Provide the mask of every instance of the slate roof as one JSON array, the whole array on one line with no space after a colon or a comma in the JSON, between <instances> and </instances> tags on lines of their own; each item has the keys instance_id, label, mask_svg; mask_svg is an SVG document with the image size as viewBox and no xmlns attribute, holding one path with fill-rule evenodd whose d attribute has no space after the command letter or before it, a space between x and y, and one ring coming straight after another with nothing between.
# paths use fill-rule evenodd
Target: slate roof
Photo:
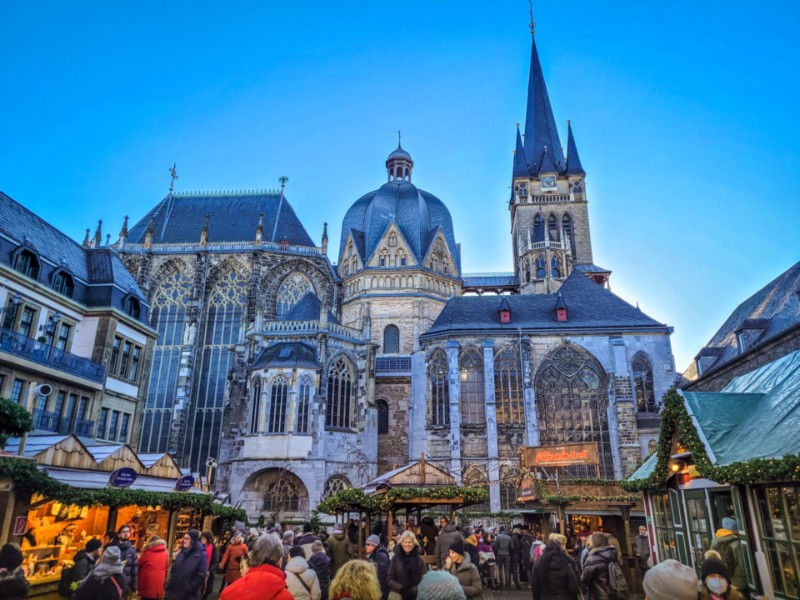
<instances>
[{"instance_id":1,"label":"slate roof","mask_svg":"<svg viewBox=\"0 0 800 600\"><path fill-rule=\"evenodd\" d=\"M571 123L568 123L568 130L567 161L567 175L584 175L586 174L582 166L578 152L576 143L572 132Z\"/></svg>"},{"instance_id":2,"label":"slate roof","mask_svg":"<svg viewBox=\"0 0 800 600\"><path fill-rule=\"evenodd\" d=\"M298 342L278 342L264 349L249 369L254 370L272 367L298 367L319 368L320 366L317 360L315 348L309 344Z\"/></svg>"},{"instance_id":3,"label":"slate roof","mask_svg":"<svg viewBox=\"0 0 800 600\"><path fill-rule=\"evenodd\" d=\"M286 240L292 245L315 246L289 202L280 192L222 192L218 193L184 193L168 195L131 228L126 241L135 244L144 243L146 233L151 217L154 218L153 244L176 243L198 243L206 215L210 215L208 243L247 241L255 240L260 213L264 213L263 230L263 240L278 242Z\"/></svg>"},{"instance_id":4,"label":"slate roof","mask_svg":"<svg viewBox=\"0 0 800 600\"><path fill-rule=\"evenodd\" d=\"M321 303L314 293L309 291L298 301L292 309L287 312L282 320L293 321L304 321L319 320L321 313ZM335 324L341 324L333 313L328 311L328 321Z\"/></svg>"},{"instance_id":5,"label":"slate roof","mask_svg":"<svg viewBox=\"0 0 800 600\"><path fill-rule=\"evenodd\" d=\"M740 356L736 333L744 327L751 326L764 332L756 339L751 341L745 354L756 351L765 344L791 329L800 325L800 261L741 303L733 312L698 355L718 356L717 360L703 369L704 377ZM689 380L693 380L698 378L695 359L683 375Z\"/></svg>"},{"instance_id":6,"label":"slate roof","mask_svg":"<svg viewBox=\"0 0 800 600\"><path fill-rule=\"evenodd\" d=\"M588 263L586 264L576 264L574 267L575 270L585 273L610 273L610 271L593 264Z\"/></svg>"},{"instance_id":7,"label":"slate roof","mask_svg":"<svg viewBox=\"0 0 800 600\"><path fill-rule=\"evenodd\" d=\"M430 329L419 338L423 339L460 333L483 332L515 332L521 328L523 332L586 332L608 330L622 332L638 331L671 333L671 328L654 320L581 273L573 272L564 282L560 290L563 300L569 308L567 322L558 322L554 311L558 302L558 294L536 294L504 296L511 309L511 323L500 324L498 314L501 298L497 296L463 296L450 299Z\"/></svg>"},{"instance_id":8,"label":"slate roof","mask_svg":"<svg viewBox=\"0 0 800 600\"><path fill-rule=\"evenodd\" d=\"M124 311L124 302L128 294L136 297L142 306L140 321L147 324L149 304L146 297L118 255L108 247L86 248L5 194L0 191L0 263L12 268L16 250L23 246L37 254L40 260L40 270L37 282L46 285L52 285L54 276L60 271L66 271L74 280L74 290L72 299L87 306L98 307L110 306Z\"/></svg>"},{"instance_id":9,"label":"slate roof","mask_svg":"<svg viewBox=\"0 0 800 600\"><path fill-rule=\"evenodd\" d=\"M477 273L473 274L463 274L463 280L465 287L481 287L504 286L514 286L519 284L518 277L513 273Z\"/></svg>"}]
</instances>

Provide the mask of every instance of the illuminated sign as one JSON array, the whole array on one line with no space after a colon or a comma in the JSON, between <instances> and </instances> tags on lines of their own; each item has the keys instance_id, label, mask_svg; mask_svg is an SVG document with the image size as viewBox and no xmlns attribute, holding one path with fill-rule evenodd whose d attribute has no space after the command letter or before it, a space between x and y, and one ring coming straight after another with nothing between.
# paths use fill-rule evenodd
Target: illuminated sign
<instances>
[{"instance_id":1,"label":"illuminated sign","mask_svg":"<svg viewBox=\"0 0 800 600\"><path fill-rule=\"evenodd\" d=\"M599 465L597 443L587 443L585 444L570 444L554 446L526 447L523 454L523 466L528 468L547 467L565 467L579 465Z\"/></svg>"}]
</instances>

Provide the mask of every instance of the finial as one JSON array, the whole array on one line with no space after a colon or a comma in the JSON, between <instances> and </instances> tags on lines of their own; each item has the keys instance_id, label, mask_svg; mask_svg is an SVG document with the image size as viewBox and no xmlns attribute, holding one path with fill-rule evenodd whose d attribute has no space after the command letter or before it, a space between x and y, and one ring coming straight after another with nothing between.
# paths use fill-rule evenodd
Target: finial
<instances>
[{"instance_id":1,"label":"finial","mask_svg":"<svg viewBox=\"0 0 800 600\"><path fill-rule=\"evenodd\" d=\"M518 121L516 124L516 128L518 129L520 128L520 124Z\"/></svg>"},{"instance_id":2,"label":"finial","mask_svg":"<svg viewBox=\"0 0 800 600\"><path fill-rule=\"evenodd\" d=\"M169 168L171 179L170 187L169 190L170 194L172 194L174 190L174 182L179 178L176 169L176 163L174 163L172 168Z\"/></svg>"},{"instance_id":3,"label":"finial","mask_svg":"<svg viewBox=\"0 0 800 600\"><path fill-rule=\"evenodd\" d=\"M398 149L402 148L401 147L401 132L402 131L398 130Z\"/></svg>"},{"instance_id":4,"label":"finial","mask_svg":"<svg viewBox=\"0 0 800 600\"><path fill-rule=\"evenodd\" d=\"M535 23L533 15L533 0L529 0L529 4L530 10L529 14L530 18L529 27L530 27L531 35L534 36L535 32Z\"/></svg>"},{"instance_id":5,"label":"finial","mask_svg":"<svg viewBox=\"0 0 800 600\"><path fill-rule=\"evenodd\" d=\"M279 181L281 186L281 191L282 195L289 178L288 177L284 175L279 177Z\"/></svg>"},{"instance_id":6,"label":"finial","mask_svg":"<svg viewBox=\"0 0 800 600\"><path fill-rule=\"evenodd\" d=\"M86 229L85 237L83 241L83 245L84 247L88 247L90 243L90 227Z\"/></svg>"},{"instance_id":7,"label":"finial","mask_svg":"<svg viewBox=\"0 0 800 600\"><path fill-rule=\"evenodd\" d=\"M102 225L103 221L98 219L98 224L94 236L94 247L100 247L102 240Z\"/></svg>"},{"instance_id":8,"label":"finial","mask_svg":"<svg viewBox=\"0 0 800 600\"><path fill-rule=\"evenodd\" d=\"M122 228L120 232L120 237L127 237L128 233L128 226L129 216L125 214Z\"/></svg>"},{"instance_id":9,"label":"finial","mask_svg":"<svg viewBox=\"0 0 800 600\"><path fill-rule=\"evenodd\" d=\"M327 222L324 222L323 225L323 237L327 237L328 233L327 229L328 227L328 226Z\"/></svg>"},{"instance_id":10,"label":"finial","mask_svg":"<svg viewBox=\"0 0 800 600\"><path fill-rule=\"evenodd\" d=\"M108 246L110 245L110 241L111 235L112 234L106 233L106 244L104 245Z\"/></svg>"}]
</instances>

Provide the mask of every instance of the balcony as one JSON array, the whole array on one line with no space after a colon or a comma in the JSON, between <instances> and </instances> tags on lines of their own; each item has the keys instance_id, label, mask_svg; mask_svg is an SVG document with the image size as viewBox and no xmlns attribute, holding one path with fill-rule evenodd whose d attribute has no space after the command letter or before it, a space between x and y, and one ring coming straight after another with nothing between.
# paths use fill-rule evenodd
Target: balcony
<instances>
[{"instance_id":1,"label":"balcony","mask_svg":"<svg viewBox=\"0 0 800 600\"><path fill-rule=\"evenodd\" d=\"M87 358L78 356L68 352L4 328L0 328L0 350L25 359L83 378L100 383L105 380L105 367L92 361Z\"/></svg>"},{"instance_id":2,"label":"balcony","mask_svg":"<svg viewBox=\"0 0 800 600\"><path fill-rule=\"evenodd\" d=\"M95 422L83 419L74 419L66 417L61 417L58 413L44 412L39 412L34 415L34 425L35 429L62 434L74 434L81 437L93 437Z\"/></svg>"}]
</instances>

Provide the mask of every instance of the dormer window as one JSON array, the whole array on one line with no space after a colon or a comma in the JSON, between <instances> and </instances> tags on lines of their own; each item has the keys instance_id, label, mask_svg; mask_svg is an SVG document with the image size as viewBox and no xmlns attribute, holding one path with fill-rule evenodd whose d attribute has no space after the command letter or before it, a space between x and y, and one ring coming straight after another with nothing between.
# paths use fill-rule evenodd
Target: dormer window
<instances>
[{"instance_id":1,"label":"dormer window","mask_svg":"<svg viewBox=\"0 0 800 600\"><path fill-rule=\"evenodd\" d=\"M556 318L558 322L568 322L568 311L567 306L560 291L557 296L557 301L555 309Z\"/></svg>"},{"instance_id":2,"label":"dormer window","mask_svg":"<svg viewBox=\"0 0 800 600\"><path fill-rule=\"evenodd\" d=\"M499 318L501 324L506 324L511 322L511 308L506 298L503 298L501 301L500 306L498 310Z\"/></svg>"},{"instance_id":3,"label":"dormer window","mask_svg":"<svg viewBox=\"0 0 800 600\"><path fill-rule=\"evenodd\" d=\"M29 250L22 250L16 257L14 264L14 269L23 274L35 280L38 279L40 267L39 259L34 253Z\"/></svg>"},{"instance_id":4,"label":"dormer window","mask_svg":"<svg viewBox=\"0 0 800 600\"><path fill-rule=\"evenodd\" d=\"M134 318L139 320L141 312L141 308L139 300L132 296L129 296L124 303L124 309L125 313Z\"/></svg>"},{"instance_id":5,"label":"dormer window","mask_svg":"<svg viewBox=\"0 0 800 600\"><path fill-rule=\"evenodd\" d=\"M54 291L71 298L73 297L74 289L74 281L71 275L64 271L58 271L53 278L52 287Z\"/></svg>"}]
</instances>

